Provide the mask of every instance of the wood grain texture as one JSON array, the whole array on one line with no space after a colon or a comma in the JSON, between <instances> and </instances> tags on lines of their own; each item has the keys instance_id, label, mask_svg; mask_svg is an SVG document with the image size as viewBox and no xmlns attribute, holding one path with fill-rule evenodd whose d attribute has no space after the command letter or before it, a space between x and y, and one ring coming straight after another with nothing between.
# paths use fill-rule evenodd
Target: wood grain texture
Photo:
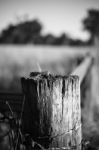
<instances>
[{"instance_id":1,"label":"wood grain texture","mask_svg":"<svg viewBox=\"0 0 99 150\"><path fill-rule=\"evenodd\" d=\"M41 74L34 76L29 77L31 78L22 78L22 83L23 91L26 97L24 110L23 117L24 132L26 132L30 133L35 141L36 141L46 148L53 148L51 147L57 148L68 147L72 147L74 146L76 150L80 150L81 148L81 118L80 97L80 87L79 80L78 76L53 76L55 75L41 73Z\"/></svg>"}]
</instances>

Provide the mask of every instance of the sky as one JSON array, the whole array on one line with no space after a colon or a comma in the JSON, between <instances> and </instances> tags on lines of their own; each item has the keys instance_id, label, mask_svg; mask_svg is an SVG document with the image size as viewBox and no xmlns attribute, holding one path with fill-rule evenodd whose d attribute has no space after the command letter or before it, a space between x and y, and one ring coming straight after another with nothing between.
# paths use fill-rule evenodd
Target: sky
<instances>
[{"instance_id":1,"label":"sky","mask_svg":"<svg viewBox=\"0 0 99 150\"><path fill-rule=\"evenodd\" d=\"M43 27L42 32L42 34L52 33L57 36L65 32L66 33L71 37L75 38L79 38L83 40L86 40L89 36L88 32L84 30L83 23L82 25L82 21L87 15L87 10L91 8L94 8L99 9L99 0L0 0L0 31L8 26L9 24L14 23L14 24L24 20L27 19L38 19L41 23Z\"/></svg>"}]
</instances>

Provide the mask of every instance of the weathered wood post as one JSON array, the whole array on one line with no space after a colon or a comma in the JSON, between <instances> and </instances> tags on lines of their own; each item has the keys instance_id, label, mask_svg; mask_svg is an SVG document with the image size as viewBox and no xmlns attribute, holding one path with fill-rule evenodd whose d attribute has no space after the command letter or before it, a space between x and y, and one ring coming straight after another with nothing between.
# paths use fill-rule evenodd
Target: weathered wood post
<instances>
[{"instance_id":1,"label":"weathered wood post","mask_svg":"<svg viewBox=\"0 0 99 150\"><path fill-rule=\"evenodd\" d=\"M63 149L69 150L67 149L81 150L81 118L80 97L80 90L79 77L77 76L55 76L50 74L44 73L32 73L30 78L22 78L22 85L23 91L25 95L25 103L23 115L23 122L24 132L30 133L32 136L33 140L40 144L41 145L46 149L53 149L51 148L60 149L58 148Z\"/></svg>"}]
</instances>

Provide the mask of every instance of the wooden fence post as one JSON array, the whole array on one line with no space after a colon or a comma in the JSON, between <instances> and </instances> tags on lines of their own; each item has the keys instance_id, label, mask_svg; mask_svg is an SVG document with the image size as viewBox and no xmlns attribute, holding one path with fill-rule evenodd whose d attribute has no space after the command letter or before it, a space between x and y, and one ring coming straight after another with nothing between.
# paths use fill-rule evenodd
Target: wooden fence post
<instances>
[{"instance_id":1,"label":"wooden fence post","mask_svg":"<svg viewBox=\"0 0 99 150\"><path fill-rule=\"evenodd\" d=\"M72 149L77 150L81 150L81 118L80 97L80 88L79 77L77 76L55 76L50 74L38 73L32 73L32 76L28 78L23 78L21 79L22 83L23 92L25 95L25 102L23 116L23 124L24 132L30 133L34 141L35 141L41 145L46 149L58 148L62 149L63 148L67 150L71 148Z\"/></svg>"}]
</instances>

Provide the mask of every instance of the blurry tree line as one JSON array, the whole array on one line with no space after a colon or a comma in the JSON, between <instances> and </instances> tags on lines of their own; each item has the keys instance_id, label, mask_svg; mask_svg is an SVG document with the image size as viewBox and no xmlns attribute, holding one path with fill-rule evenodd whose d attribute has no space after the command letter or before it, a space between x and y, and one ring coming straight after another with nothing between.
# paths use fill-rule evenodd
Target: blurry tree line
<instances>
[{"instance_id":1,"label":"blurry tree line","mask_svg":"<svg viewBox=\"0 0 99 150\"><path fill-rule=\"evenodd\" d=\"M62 34L58 37L57 37L50 33L51 34L43 35L41 34L42 28L42 27L41 23L37 20L36 19L34 20L30 20L18 23L17 25L10 25L5 29L2 31L0 38L0 43L9 44L11 43L16 44L28 44L28 43L48 45L74 45L78 44L78 45L82 44L82 41L78 40L74 40L70 38L64 33Z\"/></svg>"},{"instance_id":2,"label":"blurry tree line","mask_svg":"<svg viewBox=\"0 0 99 150\"><path fill-rule=\"evenodd\" d=\"M41 23L37 20L36 19L32 20L25 20L24 22L20 22L16 25L11 24L5 29L1 32L0 37L0 43L3 44L27 44L31 43L35 44L52 45L72 45L70 46L79 45L84 45L93 44L94 42L94 38L95 36L99 36L99 10L96 10L92 9L88 11L88 16L83 20L83 24L85 29L90 32L90 39L88 41L84 42L79 39L73 39L69 37L66 33L64 33L59 36L58 37L50 33L51 34L43 35L41 34L42 28L42 27Z\"/></svg>"}]
</instances>

